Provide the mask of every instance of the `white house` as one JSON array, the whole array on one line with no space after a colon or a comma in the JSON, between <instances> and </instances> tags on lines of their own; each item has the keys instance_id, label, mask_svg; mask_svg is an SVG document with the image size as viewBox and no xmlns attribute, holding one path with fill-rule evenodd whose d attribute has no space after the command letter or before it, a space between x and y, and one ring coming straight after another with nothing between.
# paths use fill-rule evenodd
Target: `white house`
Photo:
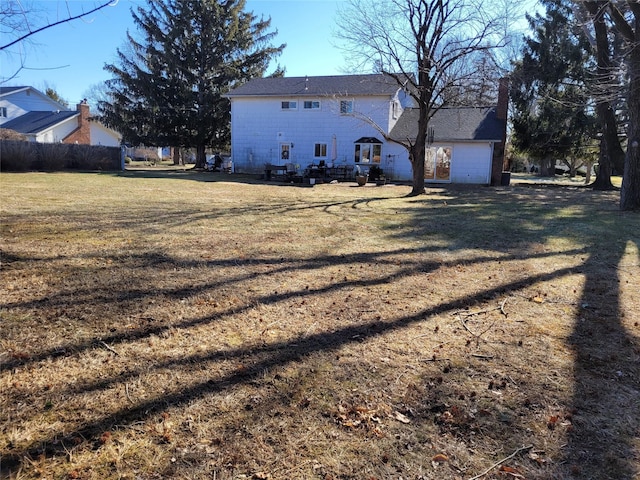
<instances>
[{"instance_id":1,"label":"white house","mask_svg":"<svg viewBox=\"0 0 640 480\"><path fill-rule=\"evenodd\" d=\"M121 137L119 134L91 118L88 105L85 101L77 105L76 110L71 110L32 87L22 86L20 87L0 87L0 128L10 129L23 134L31 141L43 143L72 143L109 146L120 146Z\"/></svg>"},{"instance_id":2,"label":"white house","mask_svg":"<svg viewBox=\"0 0 640 480\"><path fill-rule=\"evenodd\" d=\"M389 139L415 138L418 112L404 88L393 77L383 74L333 76L261 78L252 80L227 94L231 102L231 153L236 172L262 173L266 164L293 164L301 171L311 164L358 167L364 170L374 164L380 166L388 178L400 181L411 181L412 175L407 149ZM445 182L487 184L498 181L502 166L503 147L506 129L506 103L503 108L494 107L439 110L430 124L433 128L433 141L427 151L426 182ZM502 99L506 102L506 87Z\"/></svg>"}]
</instances>

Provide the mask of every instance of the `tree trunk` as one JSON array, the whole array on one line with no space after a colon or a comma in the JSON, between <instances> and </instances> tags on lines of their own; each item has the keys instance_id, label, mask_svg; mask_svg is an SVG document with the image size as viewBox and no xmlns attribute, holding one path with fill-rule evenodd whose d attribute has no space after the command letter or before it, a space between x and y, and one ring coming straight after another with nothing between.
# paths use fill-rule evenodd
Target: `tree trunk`
<instances>
[{"instance_id":1,"label":"tree trunk","mask_svg":"<svg viewBox=\"0 0 640 480\"><path fill-rule=\"evenodd\" d=\"M597 173L596 180L592 186L595 190L610 190L614 188L610 179L613 164L619 171L623 167L624 155L618 136L617 125L615 114L606 96L609 92L607 87L614 84L611 71L610 47L608 33L603 10L599 2L585 2L585 6L591 17L594 28L596 45L597 70L599 83L604 86L607 93L600 92L596 98L596 112L601 128L602 138L600 144L600 166Z\"/></svg>"},{"instance_id":2,"label":"tree trunk","mask_svg":"<svg viewBox=\"0 0 640 480\"><path fill-rule=\"evenodd\" d=\"M417 196L425 193L425 181L424 177L425 167L425 147L423 143L421 147L417 145L423 142L416 142L416 145L412 146L409 152L409 156L412 168L412 190L408 196Z\"/></svg>"},{"instance_id":3,"label":"tree trunk","mask_svg":"<svg viewBox=\"0 0 640 480\"><path fill-rule=\"evenodd\" d=\"M599 166L596 175L596 179L591 186L593 189L602 191L611 190L615 187L611 182L611 163L608 155L607 141L605 136L602 136L600 141Z\"/></svg>"},{"instance_id":4,"label":"tree trunk","mask_svg":"<svg viewBox=\"0 0 640 480\"><path fill-rule=\"evenodd\" d=\"M540 160L540 176L545 177L551 177L555 176L555 161L549 158Z\"/></svg>"},{"instance_id":5,"label":"tree trunk","mask_svg":"<svg viewBox=\"0 0 640 480\"><path fill-rule=\"evenodd\" d=\"M584 165L586 169L585 178L585 185L589 185L591 181L591 173L593 169L593 161L589 160L587 161L586 161Z\"/></svg>"},{"instance_id":6,"label":"tree trunk","mask_svg":"<svg viewBox=\"0 0 640 480\"><path fill-rule=\"evenodd\" d=\"M198 169L204 169L206 161L205 146L206 145L198 145L196 149L196 161L195 168Z\"/></svg>"},{"instance_id":7,"label":"tree trunk","mask_svg":"<svg viewBox=\"0 0 640 480\"><path fill-rule=\"evenodd\" d=\"M179 147L171 147L171 150L173 162L174 165L181 165L183 164L181 160Z\"/></svg>"},{"instance_id":8,"label":"tree trunk","mask_svg":"<svg viewBox=\"0 0 640 480\"><path fill-rule=\"evenodd\" d=\"M620 198L620 206L621 210L640 210L640 39L635 39L637 40L635 48L632 48L628 58L629 74L629 84L628 101L629 121L627 134L628 142L623 177L623 181ZM637 29L640 30L640 18L636 18ZM640 36L640 31L636 31L636 36Z\"/></svg>"}]
</instances>

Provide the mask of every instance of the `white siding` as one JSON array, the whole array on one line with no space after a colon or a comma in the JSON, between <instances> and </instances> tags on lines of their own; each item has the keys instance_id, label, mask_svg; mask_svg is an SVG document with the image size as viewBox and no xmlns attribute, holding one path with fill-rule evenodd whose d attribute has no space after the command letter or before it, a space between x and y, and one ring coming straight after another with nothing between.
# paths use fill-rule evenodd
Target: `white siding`
<instances>
[{"instance_id":1,"label":"white siding","mask_svg":"<svg viewBox=\"0 0 640 480\"><path fill-rule=\"evenodd\" d=\"M235 171L239 173L263 173L265 163L283 164L279 158L280 144L288 143L293 145L288 162L299 165L302 171L309 163L317 163L320 159L314 157L314 147L317 142L327 144L327 156L323 159L330 165L332 160L332 143L335 136L337 154L335 164L354 165L354 142L361 137L376 137L383 142L380 166L392 180L412 182L412 172L407 150L398 144L386 142L378 130L371 125L371 120L388 132L398 119L393 118L393 100L399 103L398 118L404 108L411 106L411 98L401 92L394 97L342 97L318 98L296 97L237 97L231 99L231 151ZM490 184L492 147L491 143L473 143L441 143L452 148L451 183ZM340 100L354 100L354 115L340 115ZM303 109L305 100L320 101L320 109ZM297 101L297 109L282 110L281 101Z\"/></svg>"},{"instance_id":2,"label":"white siding","mask_svg":"<svg viewBox=\"0 0 640 480\"><path fill-rule=\"evenodd\" d=\"M33 89L28 89L10 93L3 95L0 101L0 107L7 107L7 118L0 118L0 125L8 121L16 118L31 111L54 111L59 110L63 111L70 110L57 102Z\"/></svg>"},{"instance_id":3,"label":"white siding","mask_svg":"<svg viewBox=\"0 0 640 480\"><path fill-rule=\"evenodd\" d=\"M490 180L492 149L491 145L487 143L444 143L432 145L435 147L442 146L452 146L451 173L450 183L477 184L489 184ZM383 147L382 167L390 177L397 181L412 181L412 171L407 150L399 145L388 144Z\"/></svg>"},{"instance_id":4,"label":"white siding","mask_svg":"<svg viewBox=\"0 0 640 480\"><path fill-rule=\"evenodd\" d=\"M258 173L263 171L265 163L279 163L279 149L281 143L289 143L293 144L289 161L298 164L303 168L318 159L314 157L314 147L317 142L327 144L327 164L332 160L331 148L334 136L336 143L336 164L353 164L354 141L363 136L383 138L364 118L371 119L386 128L389 116L389 97L351 98L236 98L232 99L232 157L236 172ZM353 100L356 116L341 115L339 111L340 100ZM304 110L304 100L320 100L320 109ZM297 101L297 108L293 110L282 110L281 105L282 100Z\"/></svg>"},{"instance_id":5,"label":"white siding","mask_svg":"<svg viewBox=\"0 0 640 480\"><path fill-rule=\"evenodd\" d=\"M114 132L108 129L102 125L94 122L91 122L90 126L91 130L91 144L94 145L111 146L116 147L120 145L120 137Z\"/></svg>"}]
</instances>

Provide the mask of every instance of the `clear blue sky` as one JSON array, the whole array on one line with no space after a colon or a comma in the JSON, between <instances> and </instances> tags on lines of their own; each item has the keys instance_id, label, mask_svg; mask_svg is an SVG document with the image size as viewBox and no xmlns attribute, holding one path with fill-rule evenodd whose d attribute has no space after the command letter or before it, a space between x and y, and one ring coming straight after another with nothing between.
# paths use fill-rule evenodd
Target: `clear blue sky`
<instances>
[{"instance_id":1,"label":"clear blue sky","mask_svg":"<svg viewBox=\"0 0 640 480\"><path fill-rule=\"evenodd\" d=\"M0 76L3 80L17 71L22 60L25 66L16 77L1 85L6 86L28 85L43 90L48 87L55 89L61 97L69 102L71 108L80 101L91 86L109 78L109 74L103 70L104 64L116 62L116 49L125 45L127 29L135 32L130 12L131 7L147 4L144 0L119 0L114 7L107 7L87 17L57 26L32 36L22 56L15 47L9 55L0 51ZM272 19L272 29L279 32L273 44L287 43L284 52L276 61L286 68L286 76L327 75L345 73L342 52L334 46L337 42L332 33L338 9L342 1L320 0L248 0L246 9ZM53 22L68 15L66 9L68 3L74 16L83 9L88 10L103 2L99 0L37 0L30 3L48 15L46 19L42 16L34 20L34 25L38 26L46 20ZM7 44L7 38L2 36L0 44Z\"/></svg>"}]
</instances>

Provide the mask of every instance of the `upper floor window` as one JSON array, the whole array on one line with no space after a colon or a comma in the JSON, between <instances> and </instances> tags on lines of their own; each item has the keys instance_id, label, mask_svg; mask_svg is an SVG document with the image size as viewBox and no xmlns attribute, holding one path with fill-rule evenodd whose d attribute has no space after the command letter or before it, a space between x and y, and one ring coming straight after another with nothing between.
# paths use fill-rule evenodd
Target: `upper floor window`
<instances>
[{"instance_id":1,"label":"upper floor window","mask_svg":"<svg viewBox=\"0 0 640 480\"><path fill-rule=\"evenodd\" d=\"M393 119L397 119L399 114L399 105L397 101L394 101L392 104L392 117Z\"/></svg>"},{"instance_id":2,"label":"upper floor window","mask_svg":"<svg viewBox=\"0 0 640 480\"><path fill-rule=\"evenodd\" d=\"M320 109L320 101L304 101L304 105L303 103L304 109L310 110L308 109Z\"/></svg>"},{"instance_id":3,"label":"upper floor window","mask_svg":"<svg viewBox=\"0 0 640 480\"><path fill-rule=\"evenodd\" d=\"M295 101L283 101L282 100L281 105L282 110L293 110L297 109L297 102Z\"/></svg>"},{"instance_id":4,"label":"upper floor window","mask_svg":"<svg viewBox=\"0 0 640 480\"><path fill-rule=\"evenodd\" d=\"M7 117L7 108L5 107L0 107L0 117L5 118Z\"/></svg>"},{"instance_id":5,"label":"upper floor window","mask_svg":"<svg viewBox=\"0 0 640 480\"><path fill-rule=\"evenodd\" d=\"M341 100L340 103L340 113L343 114L349 114L353 113L353 101L349 100Z\"/></svg>"}]
</instances>

